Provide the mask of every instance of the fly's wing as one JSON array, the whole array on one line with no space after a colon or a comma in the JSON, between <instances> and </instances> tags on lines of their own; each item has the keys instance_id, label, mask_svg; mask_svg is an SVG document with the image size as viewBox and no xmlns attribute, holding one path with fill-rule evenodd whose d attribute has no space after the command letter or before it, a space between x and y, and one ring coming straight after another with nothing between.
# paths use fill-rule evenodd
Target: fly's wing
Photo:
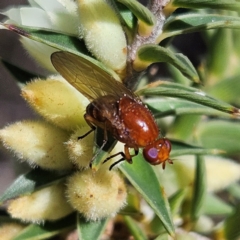
<instances>
[{"instance_id":1,"label":"fly's wing","mask_svg":"<svg viewBox=\"0 0 240 240\"><path fill-rule=\"evenodd\" d=\"M120 82L116 81L113 77L99 67L87 60L81 57L68 52L60 51L62 52L56 52L51 55L51 60L53 65L58 72L73 86L86 97L91 101L99 97L107 95L112 95L117 97L121 97L125 94L133 98L135 95Z\"/></svg>"}]
</instances>

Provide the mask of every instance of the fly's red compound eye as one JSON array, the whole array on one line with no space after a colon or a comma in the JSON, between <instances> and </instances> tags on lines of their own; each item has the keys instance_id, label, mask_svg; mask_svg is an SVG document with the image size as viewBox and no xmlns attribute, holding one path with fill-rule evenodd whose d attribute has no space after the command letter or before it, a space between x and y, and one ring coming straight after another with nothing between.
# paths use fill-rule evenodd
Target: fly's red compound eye
<instances>
[{"instance_id":1,"label":"fly's red compound eye","mask_svg":"<svg viewBox=\"0 0 240 240\"><path fill-rule=\"evenodd\" d=\"M169 140L164 138L161 138L150 144L143 149L143 155L146 161L153 165L157 165L163 163L163 169L165 166L165 161L169 161L167 162L171 163L173 162L169 159L169 155L171 150L171 144Z\"/></svg>"}]
</instances>

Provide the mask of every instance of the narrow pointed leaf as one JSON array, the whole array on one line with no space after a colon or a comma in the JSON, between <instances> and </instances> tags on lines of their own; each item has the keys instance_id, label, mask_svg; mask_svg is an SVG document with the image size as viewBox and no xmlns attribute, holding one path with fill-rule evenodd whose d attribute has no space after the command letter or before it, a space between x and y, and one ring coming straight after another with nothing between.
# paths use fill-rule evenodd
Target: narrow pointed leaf
<instances>
[{"instance_id":1,"label":"narrow pointed leaf","mask_svg":"<svg viewBox=\"0 0 240 240\"><path fill-rule=\"evenodd\" d=\"M235 121L211 120L213 121L203 122L198 125L198 127L196 133L195 133L202 145L206 147L213 148L220 148L228 153L235 153L235 154L240 152L240 126L239 122Z\"/></svg>"},{"instance_id":2,"label":"narrow pointed leaf","mask_svg":"<svg viewBox=\"0 0 240 240\"><path fill-rule=\"evenodd\" d=\"M154 25L155 21L155 18L151 11L143 5L137 1L135 0L116 0L119 2L123 4L130 9L133 14L139 19L146 24L151 26Z\"/></svg>"},{"instance_id":3,"label":"narrow pointed leaf","mask_svg":"<svg viewBox=\"0 0 240 240\"><path fill-rule=\"evenodd\" d=\"M231 103L231 102L237 104L235 105L240 105L240 94L239 96L240 89L239 78L240 80L240 75L235 75L235 76L219 81L215 84L212 87L208 88L208 93L214 96L214 97L222 99L224 101Z\"/></svg>"},{"instance_id":4,"label":"narrow pointed leaf","mask_svg":"<svg viewBox=\"0 0 240 240\"><path fill-rule=\"evenodd\" d=\"M170 197L169 201L171 209L172 215L174 216L179 212L180 212L181 205L183 202L185 197L188 192L188 190L186 187L185 189L181 189L175 193L175 194Z\"/></svg>"},{"instance_id":5,"label":"narrow pointed leaf","mask_svg":"<svg viewBox=\"0 0 240 240\"><path fill-rule=\"evenodd\" d=\"M221 28L228 28L239 29L240 27L240 18L238 17L228 16L213 14L197 14L193 13L195 14L183 14L171 17L167 20L164 26L163 32L160 38L162 40L166 38L171 37L182 34L197 32L205 30Z\"/></svg>"},{"instance_id":6,"label":"narrow pointed leaf","mask_svg":"<svg viewBox=\"0 0 240 240\"><path fill-rule=\"evenodd\" d=\"M230 194L230 195L236 197L234 198L240 199L240 184L238 183L234 183L236 184L232 184L227 190Z\"/></svg>"},{"instance_id":7,"label":"narrow pointed leaf","mask_svg":"<svg viewBox=\"0 0 240 240\"><path fill-rule=\"evenodd\" d=\"M137 91L137 94L147 96L165 96L178 98L185 99L189 101L193 102L219 110L223 112L229 113L238 116L240 115L240 111L239 109L234 107L229 104L213 98L213 97L209 96L204 92L198 89L190 87L186 87L180 84L164 81L157 81Z\"/></svg>"},{"instance_id":8,"label":"narrow pointed leaf","mask_svg":"<svg viewBox=\"0 0 240 240\"><path fill-rule=\"evenodd\" d=\"M200 216L202 210L202 206L206 195L206 188L207 190L206 181L206 171L204 158L198 155L197 154L196 160L196 164L195 177L193 189L193 197L191 209L191 217L193 221L197 220Z\"/></svg>"},{"instance_id":9,"label":"narrow pointed leaf","mask_svg":"<svg viewBox=\"0 0 240 240\"><path fill-rule=\"evenodd\" d=\"M149 108L156 118L159 118L172 115L178 116L183 115L206 115L224 117L229 117L227 114L209 107L205 106L192 102L183 99L165 98L149 98L144 101L144 102Z\"/></svg>"},{"instance_id":10,"label":"narrow pointed leaf","mask_svg":"<svg viewBox=\"0 0 240 240\"><path fill-rule=\"evenodd\" d=\"M131 233L134 238L134 240L147 240L148 238L143 230L136 221L129 216L124 216L123 218Z\"/></svg>"},{"instance_id":11,"label":"narrow pointed leaf","mask_svg":"<svg viewBox=\"0 0 240 240\"><path fill-rule=\"evenodd\" d=\"M26 37L35 41L38 42L45 44L54 48L56 48L56 52L58 50L67 51L80 56L86 59L104 70L114 77L115 79L119 80L118 76L114 71L107 67L103 64L95 59L91 57L91 55L86 48L84 42L75 37L65 35L58 33L29 28L23 27L25 28L20 28L14 25L6 24L0 24L1 27L1 25L7 29L16 33L20 35L21 36Z\"/></svg>"},{"instance_id":12,"label":"narrow pointed leaf","mask_svg":"<svg viewBox=\"0 0 240 240\"><path fill-rule=\"evenodd\" d=\"M237 9L240 9L240 4L238 0L198 0L190 0L192 1L186 0L173 0L172 3L172 5L176 7L193 8L201 8L199 9L206 8L215 9L230 10L237 11Z\"/></svg>"},{"instance_id":13,"label":"narrow pointed leaf","mask_svg":"<svg viewBox=\"0 0 240 240\"><path fill-rule=\"evenodd\" d=\"M234 207L225 202L220 198L217 196L211 193L207 193L209 194L206 194L205 201L203 202L202 211L203 214L212 215L228 215L234 212Z\"/></svg>"},{"instance_id":14,"label":"narrow pointed leaf","mask_svg":"<svg viewBox=\"0 0 240 240\"><path fill-rule=\"evenodd\" d=\"M212 47L208 47L207 71L213 75L215 80L212 80L208 81L208 85L212 86L221 79L225 77L226 76L231 76L233 71L234 70L229 70L229 62L230 62L235 51L233 47L233 43L232 33L235 32L231 29L223 29L223 28L212 32L212 34L210 38L209 36L208 45ZM224 58L219 58L219 53L221 53L221 56L224 56Z\"/></svg>"},{"instance_id":15,"label":"narrow pointed leaf","mask_svg":"<svg viewBox=\"0 0 240 240\"><path fill-rule=\"evenodd\" d=\"M174 158L178 156L189 155L197 155L195 154L204 155L210 155L222 153L223 151L219 149L204 148L188 144L186 144L186 143L174 140L171 140L172 148L171 155L170 153L170 158Z\"/></svg>"},{"instance_id":16,"label":"narrow pointed leaf","mask_svg":"<svg viewBox=\"0 0 240 240\"><path fill-rule=\"evenodd\" d=\"M160 219L168 233L172 236L174 236L174 227L172 222L170 210L164 194L162 191L155 173L152 168L143 158L140 154L133 158L133 164L128 164L127 162L123 162L119 167L120 169L130 182L140 193L143 197L153 209L155 213Z\"/></svg>"},{"instance_id":17,"label":"narrow pointed leaf","mask_svg":"<svg viewBox=\"0 0 240 240\"><path fill-rule=\"evenodd\" d=\"M240 236L239 220L240 212L240 204L239 202L235 209L235 212L225 220L224 227L225 239L230 240L238 240Z\"/></svg>"},{"instance_id":18,"label":"narrow pointed leaf","mask_svg":"<svg viewBox=\"0 0 240 240\"><path fill-rule=\"evenodd\" d=\"M99 240L105 228L108 221L108 219L104 219L99 221L87 221L82 217L79 214L77 218L78 219L78 223L77 227L78 231L78 235L79 239L84 240Z\"/></svg>"},{"instance_id":19,"label":"narrow pointed leaf","mask_svg":"<svg viewBox=\"0 0 240 240\"><path fill-rule=\"evenodd\" d=\"M198 124L202 119L203 118L199 115L183 115L181 116L177 116L174 120L174 125L173 123L170 130L172 134L173 133L174 138L179 139L180 139L183 141L191 142L191 141L195 142L194 139L193 132L194 132L196 127Z\"/></svg>"},{"instance_id":20,"label":"narrow pointed leaf","mask_svg":"<svg viewBox=\"0 0 240 240\"><path fill-rule=\"evenodd\" d=\"M85 46L84 42L79 39L75 37L70 36L54 32L47 31L45 30L41 30L28 27L19 27L15 25L7 24L0 24L3 26L7 29L16 33L20 35L21 36L26 37L35 41L40 42L55 48L75 53L75 54L80 53L82 53L82 55L89 55L89 53Z\"/></svg>"},{"instance_id":21,"label":"narrow pointed leaf","mask_svg":"<svg viewBox=\"0 0 240 240\"><path fill-rule=\"evenodd\" d=\"M134 27L135 28L137 20L136 19L132 12L124 5L119 2L116 2L117 7L122 18L127 27L133 31Z\"/></svg>"},{"instance_id":22,"label":"narrow pointed leaf","mask_svg":"<svg viewBox=\"0 0 240 240\"><path fill-rule=\"evenodd\" d=\"M52 172L45 171L40 169L34 169L26 174L19 176L13 183L4 193L0 198L0 203L2 203L10 199L32 193L33 192L56 182L60 181L68 175L66 173L60 174Z\"/></svg>"},{"instance_id":23,"label":"narrow pointed leaf","mask_svg":"<svg viewBox=\"0 0 240 240\"><path fill-rule=\"evenodd\" d=\"M188 58L182 54L178 53L174 53L174 52L166 48L152 44L147 44L142 46L138 48L137 56L135 62L136 65L143 66L143 68L145 68L151 64L153 63L160 62L166 62L173 65L175 67L186 77L197 83L200 82L198 74L194 67Z\"/></svg>"},{"instance_id":24,"label":"narrow pointed leaf","mask_svg":"<svg viewBox=\"0 0 240 240\"><path fill-rule=\"evenodd\" d=\"M153 240L169 240L169 238L167 234L161 234L156 238Z\"/></svg>"},{"instance_id":25,"label":"narrow pointed leaf","mask_svg":"<svg viewBox=\"0 0 240 240\"><path fill-rule=\"evenodd\" d=\"M34 224L30 225L23 230L20 234L13 239L14 240L26 240L47 239L49 238L57 235L64 231L73 229L76 223L76 213L74 213L64 218L54 222L45 222L44 225L40 225Z\"/></svg>"}]
</instances>

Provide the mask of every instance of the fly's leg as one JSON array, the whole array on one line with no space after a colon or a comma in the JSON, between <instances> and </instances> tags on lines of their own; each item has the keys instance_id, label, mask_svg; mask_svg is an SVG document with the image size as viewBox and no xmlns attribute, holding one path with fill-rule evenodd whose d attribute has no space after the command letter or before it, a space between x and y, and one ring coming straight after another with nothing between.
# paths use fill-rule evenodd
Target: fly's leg
<instances>
[{"instance_id":1,"label":"fly's leg","mask_svg":"<svg viewBox=\"0 0 240 240\"><path fill-rule=\"evenodd\" d=\"M112 168L112 165L115 165L120 162L125 160L126 158L124 153L123 152L119 152L117 153L112 155L107 158L102 162L105 163L111 159L119 155L123 156L122 157L122 158L111 165L110 168Z\"/></svg>"},{"instance_id":2,"label":"fly's leg","mask_svg":"<svg viewBox=\"0 0 240 240\"><path fill-rule=\"evenodd\" d=\"M82 139L88 135L92 132L96 130L96 127L91 123L95 121L95 119L93 119L90 115L86 114L85 113L84 118L86 122L90 127L91 128L88 132L83 135L78 137L78 140Z\"/></svg>"},{"instance_id":3,"label":"fly's leg","mask_svg":"<svg viewBox=\"0 0 240 240\"><path fill-rule=\"evenodd\" d=\"M112 164L109 169L110 170L119 163L125 160L129 163L131 164L132 162L132 157L136 156L137 155L138 155L139 150L136 146L134 149L135 153L132 155L130 154L129 149L125 144L124 149L124 154L123 152L119 152L110 156L111 157L106 158L103 163L104 163L117 156L120 155L123 157L121 158L117 161Z\"/></svg>"},{"instance_id":4,"label":"fly's leg","mask_svg":"<svg viewBox=\"0 0 240 240\"><path fill-rule=\"evenodd\" d=\"M78 137L78 140L82 139L88 135L92 132L95 131L96 127L94 125L93 128L88 131L88 132L83 135Z\"/></svg>"},{"instance_id":5,"label":"fly's leg","mask_svg":"<svg viewBox=\"0 0 240 240\"><path fill-rule=\"evenodd\" d=\"M136 154L137 156L139 152L139 148L137 147L134 148L135 153L132 155L131 155L129 151L129 146L128 148L125 144L124 148L125 158L128 163L132 164L132 157L136 156Z\"/></svg>"},{"instance_id":6,"label":"fly's leg","mask_svg":"<svg viewBox=\"0 0 240 240\"><path fill-rule=\"evenodd\" d=\"M97 152L93 157L90 162L90 169L92 166L92 164L96 158L102 150L106 144L108 140L107 130L106 123L105 121L104 132L104 137L103 142L101 146L98 150ZM92 118L91 115L90 117Z\"/></svg>"}]
</instances>

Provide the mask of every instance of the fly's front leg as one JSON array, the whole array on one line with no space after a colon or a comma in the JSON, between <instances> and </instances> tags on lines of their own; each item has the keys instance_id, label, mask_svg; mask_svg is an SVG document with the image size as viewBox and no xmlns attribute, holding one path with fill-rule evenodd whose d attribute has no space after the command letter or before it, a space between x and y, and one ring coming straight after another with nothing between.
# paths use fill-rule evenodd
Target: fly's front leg
<instances>
[{"instance_id":1,"label":"fly's front leg","mask_svg":"<svg viewBox=\"0 0 240 240\"><path fill-rule=\"evenodd\" d=\"M99 148L97 152L93 157L90 162L90 169L92 166L92 164L96 158L102 150L106 144L108 140L107 130L106 123L105 121L104 126L104 137L103 142L100 148Z\"/></svg>"},{"instance_id":2,"label":"fly's front leg","mask_svg":"<svg viewBox=\"0 0 240 240\"><path fill-rule=\"evenodd\" d=\"M132 162L132 157L136 156L136 154L137 156L139 152L139 148L137 147L134 148L135 153L131 155L129 151L129 146L128 148L125 144L124 148L125 158L127 161L127 162L131 164Z\"/></svg>"},{"instance_id":3,"label":"fly's front leg","mask_svg":"<svg viewBox=\"0 0 240 240\"><path fill-rule=\"evenodd\" d=\"M90 116L91 115L86 114L85 113L84 118L86 122L90 127L91 128L88 132L83 135L78 137L78 140L82 139L88 135L92 132L95 131L96 127L91 123L95 121L95 119Z\"/></svg>"},{"instance_id":4,"label":"fly's front leg","mask_svg":"<svg viewBox=\"0 0 240 240\"><path fill-rule=\"evenodd\" d=\"M117 156L120 155L123 157L121 158L117 161L112 164L109 169L110 170L119 163L125 160L129 163L131 164L132 162L132 157L136 156L137 154L138 156L139 148L137 147L134 148L135 154L131 155L129 151L129 149L125 144L124 149L124 154L123 152L119 152L110 156L111 157L106 158L103 163L104 163Z\"/></svg>"}]
</instances>

